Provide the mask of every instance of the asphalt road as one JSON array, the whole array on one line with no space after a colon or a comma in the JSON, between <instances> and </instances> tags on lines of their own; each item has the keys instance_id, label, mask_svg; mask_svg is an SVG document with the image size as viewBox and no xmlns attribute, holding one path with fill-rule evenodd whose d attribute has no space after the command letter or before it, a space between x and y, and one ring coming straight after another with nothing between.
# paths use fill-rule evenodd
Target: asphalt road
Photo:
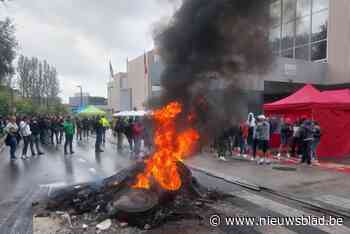
<instances>
[{"instance_id":1,"label":"asphalt road","mask_svg":"<svg viewBox=\"0 0 350 234\"><path fill-rule=\"evenodd\" d=\"M97 155L94 151L94 138L75 143L75 154L64 156L62 146L51 146L44 148L46 154L42 157L25 161L19 160L10 164L7 148L0 156L0 233L31 233L32 228L31 209L31 203L33 199L53 188L73 184L101 179L112 175L131 164L130 153L126 150L118 153L114 144L106 143L105 152ZM220 211L227 216L244 217L265 217L306 216L310 215L321 216L325 214L291 201L269 194L247 190L197 171L193 171L194 176L198 179L200 183L212 189L216 189L232 195L229 207L226 203ZM346 219L344 226L276 226L238 225L226 225L222 216L222 223L217 227L220 233L332 233L350 233Z\"/></svg>"}]
</instances>

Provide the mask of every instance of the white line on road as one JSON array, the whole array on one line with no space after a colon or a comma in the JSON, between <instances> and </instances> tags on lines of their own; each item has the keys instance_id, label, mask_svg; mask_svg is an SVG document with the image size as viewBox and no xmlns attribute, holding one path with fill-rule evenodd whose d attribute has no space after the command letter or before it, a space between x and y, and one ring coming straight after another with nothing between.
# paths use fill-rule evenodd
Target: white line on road
<instances>
[{"instance_id":1,"label":"white line on road","mask_svg":"<svg viewBox=\"0 0 350 234\"><path fill-rule=\"evenodd\" d=\"M313 216L312 214L296 209L280 203L255 194L244 191L238 191L240 192L235 192L229 193L232 195L240 198L250 202L254 204L280 214L287 217L292 217ZM349 234L350 233L350 229L345 226L311 226L313 227L329 233L345 234Z\"/></svg>"},{"instance_id":2,"label":"white line on road","mask_svg":"<svg viewBox=\"0 0 350 234\"><path fill-rule=\"evenodd\" d=\"M322 202L325 203L342 208L349 209L350 211L350 200L342 197L331 195L321 195L318 197L314 198L314 199Z\"/></svg>"}]
</instances>

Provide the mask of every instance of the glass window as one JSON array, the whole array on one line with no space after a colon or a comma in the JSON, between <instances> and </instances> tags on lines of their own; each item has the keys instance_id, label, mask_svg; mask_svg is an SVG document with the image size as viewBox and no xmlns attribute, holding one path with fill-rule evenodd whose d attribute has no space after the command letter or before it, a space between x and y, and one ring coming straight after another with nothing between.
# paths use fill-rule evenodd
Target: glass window
<instances>
[{"instance_id":1,"label":"glass window","mask_svg":"<svg viewBox=\"0 0 350 234\"><path fill-rule=\"evenodd\" d=\"M328 9L329 7L329 0L313 0L312 11L313 12L317 12L321 10Z\"/></svg>"},{"instance_id":2,"label":"glass window","mask_svg":"<svg viewBox=\"0 0 350 234\"><path fill-rule=\"evenodd\" d=\"M309 46L302 46L304 47L295 48L295 59L309 60Z\"/></svg>"},{"instance_id":3,"label":"glass window","mask_svg":"<svg viewBox=\"0 0 350 234\"><path fill-rule=\"evenodd\" d=\"M294 46L294 34L295 22L293 21L289 23L283 25L282 34L282 49L286 49L290 48Z\"/></svg>"},{"instance_id":4,"label":"glass window","mask_svg":"<svg viewBox=\"0 0 350 234\"><path fill-rule=\"evenodd\" d=\"M298 19L296 22L296 46L306 44L309 42L310 28L311 21L310 17L303 17L305 18Z\"/></svg>"},{"instance_id":5,"label":"glass window","mask_svg":"<svg viewBox=\"0 0 350 234\"><path fill-rule=\"evenodd\" d=\"M297 14L296 12L297 17L303 17L311 14L311 0L297 0Z\"/></svg>"},{"instance_id":6,"label":"glass window","mask_svg":"<svg viewBox=\"0 0 350 234\"><path fill-rule=\"evenodd\" d=\"M283 0L283 22L286 23L294 19L295 19L296 5L296 0Z\"/></svg>"},{"instance_id":7,"label":"glass window","mask_svg":"<svg viewBox=\"0 0 350 234\"><path fill-rule=\"evenodd\" d=\"M327 57L327 41L323 41L321 42L317 42L319 43L312 44L311 51L311 59L312 61L326 59Z\"/></svg>"},{"instance_id":8,"label":"glass window","mask_svg":"<svg viewBox=\"0 0 350 234\"><path fill-rule=\"evenodd\" d=\"M282 57L291 58L293 58L293 49L289 49L291 50L282 51Z\"/></svg>"},{"instance_id":9,"label":"glass window","mask_svg":"<svg viewBox=\"0 0 350 234\"><path fill-rule=\"evenodd\" d=\"M327 38L328 17L328 10L326 10L312 15L312 41L317 41L322 40Z\"/></svg>"},{"instance_id":10,"label":"glass window","mask_svg":"<svg viewBox=\"0 0 350 234\"><path fill-rule=\"evenodd\" d=\"M273 28L270 32L270 40L271 46L273 51L278 51L280 49L281 29L280 27L276 27L278 28Z\"/></svg>"},{"instance_id":11,"label":"glass window","mask_svg":"<svg viewBox=\"0 0 350 234\"><path fill-rule=\"evenodd\" d=\"M276 26L274 25L279 25L281 21L281 0L277 0L279 1L275 1L271 3L270 7L270 11L271 17L273 21L273 25Z\"/></svg>"}]
</instances>

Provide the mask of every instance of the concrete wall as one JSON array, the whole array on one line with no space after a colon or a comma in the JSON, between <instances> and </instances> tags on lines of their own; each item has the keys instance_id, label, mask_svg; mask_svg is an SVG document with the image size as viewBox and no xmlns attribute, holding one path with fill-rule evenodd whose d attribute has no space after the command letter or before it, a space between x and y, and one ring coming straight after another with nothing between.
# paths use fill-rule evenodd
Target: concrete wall
<instances>
[{"instance_id":1,"label":"concrete wall","mask_svg":"<svg viewBox=\"0 0 350 234\"><path fill-rule=\"evenodd\" d=\"M131 89L121 89L120 92L120 105L119 110L121 111L132 110L131 95Z\"/></svg>"},{"instance_id":2,"label":"concrete wall","mask_svg":"<svg viewBox=\"0 0 350 234\"><path fill-rule=\"evenodd\" d=\"M328 71L328 67L327 63L318 63L301 60L298 60L278 57L274 62L269 73L263 76L264 81L288 82L289 83L305 83L318 84L322 84L326 83Z\"/></svg>"},{"instance_id":3,"label":"concrete wall","mask_svg":"<svg viewBox=\"0 0 350 234\"><path fill-rule=\"evenodd\" d=\"M329 20L328 33L328 53L329 73L327 83L331 84L338 83L350 83L350 0L330 0Z\"/></svg>"}]
</instances>

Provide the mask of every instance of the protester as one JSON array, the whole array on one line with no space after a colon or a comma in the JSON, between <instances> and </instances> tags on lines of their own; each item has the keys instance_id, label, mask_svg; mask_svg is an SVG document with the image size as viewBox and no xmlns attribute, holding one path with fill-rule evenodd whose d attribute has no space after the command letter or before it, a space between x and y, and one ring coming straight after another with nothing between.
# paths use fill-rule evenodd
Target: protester
<instances>
[{"instance_id":1,"label":"protester","mask_svg":"<svg viewBox=\"0 0 350 234\"><path fill-rule=\"evenodd\" d=\"M143 137L145 149L147 152L145 153L149 154L152 152L153 148L153 137L154 131L153 133L154 127L153 122L151 117L149 116L145 116L143 119L143 127L144 125Z\"/></svg>"},{"instance_id":2,"label":"protester","mask_svg":"<svg viewBox=\"0 0 350 234\"><path fill-rule=\"evenodd\" d=\"M114 126L114 132L117 138L117 149L120 150L122 149L123 141L123 135L125 128L124 122L122 118L117 118Z\"/></svg>"},{"instance_id":3,"label":"protester","mask_svg":"<svg viewBox=\"0 0 350 234\"><path fill-rule=\"evenodd\" d=\"M103 152L103 149L102 151L101 146L103 138L103 122L102 118L98 117L96 120L95 126L96 136L95 148L95 152L100 153L98 152Z\"/></svg>"},{"instance_id":4,"label":"protester","mask_svg":"<svg viewBox=\"0 0 350 234\"><path fill-rule=\"evenodd\" d=\"M139 118L140 117L136 117L134 123L132 127L132 131L134 142L134 153L136 158L140 156L139 155L141 151L141 145L144 128Z\"/></svg>"},{"instance_id":5,"label":"protester","mask_svg":"<svg viewBox=\"0 0 350 234\"><path fill-rule=\"evenodd\" d=\"M56 145L60 144L59 143L59 129L60 127L58 118L54 117L52 117L49 124L51 133L50 136L51 140L51 144L54 145L54 137L56 141Z\"/></svg>"},{"instance_id":6,"label":"protester","mask_svg":"<svg viewBox=\"0 0 350 234\"><path fill-rule=\"evenodd\" d=\"M130 117L127 122L126 126L125 127L125 132L124 132L128 141L130 149L130 152L133 152L133 142L134 144L133 135L133 121L132 117Z\"/></svg>"},{"instance_id":7,"label":"protester","mask_svg":"<svg viewBox=\"0 0 350 234\"><path fill-rule=\"evenodd\" d=\"M24 144L22 152L22 157L20 157L24 160L28 159L27 153L28 145L30 145L30 148L32 156L33 157L36 155L34 150L32 136L31 138L32 131L31 133L30 125L29 121L27 117L24 117L19 126L19 131L22 138L23 138Z\"/></svg>"},{"instance_id":8,"label":"protester","mask_svg":"<svg viewBox=\"0 0 350 234\"><path fill-rule=\"evenodd\" d=\"M258 163L260 164L269 163L271 162L268 160L267 153L269 149L270 133L270 125L268 121L264 115L261 115L258 117L259 121L256 128L256 134L258 142L259 148L262 152L262 156Z\"/></svg>"},{"instance_id":9,"label":"protester","mask_svg":"<svg viewBox=\"0 0 350 234\"><path fill-rule=\"evenodd\" d=\"M102 116L100 120L102 124L102 143L105 144L106 140L106 132L109 127L110 127L110 123L109 122L105 116Z\"/></svg>"},{"instance_id":10,"label":"protester","mask_svg":"<svg viewBox=\"0 0 350 234\"><path fill-rule=\"evenodd\" d=\"M16 117L12 116L13 117L10 117L9 121L4 129L4 130L7 135L6 139L5 140L5 144L10 147L10 157L12 161L17 159L15 154L17 145L17 138L16 138L18 130L18 126L16 122Z\"/></svg>"},{"instance_id":11,"label":"protester","mask_svg":"<svg viewBox=\"0 0 350 234\"><path fill-rule=\"evenodd\" d=\"M76 136L76 140L78 140L82 141L82 137L83 125L81 120L77 117L75 120L76 129L77 131Z\"/></svg>"},{"instance_id":12,"label":"protester","mask_svg":"<svg viewBox=\"0 0 350 234\"><path fill-rule=\"evenodd\" d=\"M301 147L302 157L301 164L306 162L309 166L311 163L311 149L312 143L314 139L313 134L313 125L311 120L304 120L300 128L300 133Z\"/></svg>"},{"instance_id":13,"label":"protester","mask_svg":"<svg viewBox=\"0 0 350 234\"><path fill-rule=\"evenodd\" d=\"M321 136L322 136L321 129L321 128L318 122L314 122L313 131L313 139L311 147L311 156L312 160L317 161L318 161L317 152L317 148L320 142Z\"/></svg>"},{"instance_id":14,"label":"protester","mask_svg":"<svg viewBox=\"0 0 350 234\"><path fill-rule=\"evenodd\" d=\"M31 121L30 122L30 127L32 134L32 140L35 146L36 150L38 156L43 155L43 153L40 149L39 143L40 141L40 129L39 124L36 117L33 117Z\"/></svg>"},{"instance_id":15,"label":"protester","mask_svg":"<svg viewBox=\"0 0 350 234\"><path fill-rule=\"evenodd\" d=\"M64 149L64 154L67 155L67 148L69 144L69 146L71 155L72 154L74 154L73 147L73 138L75 133L75 129L74 125L71 120L71 117L68 116L66 119L66 121L64 123L65 142Z\"/></svg>"},{"instance_id":16,"label":"protester","mask_svg":"<svg viewBox=\"0 0 350 234\"><path fill-rule=\"evenodd\" d=\"M250 149L250 150L253 155L253 159L255 158L256 148L256 144L254 144L254 134L256 126L256 121L253 113L249 113L248 118L246 123L248 127L248 130L247 143ZM255 152L254 149L254 145L255 147Z\"/></svg>"},{"instance_id":17,"label":"protester","mask_svg":"<svg viewBox=\"0 0 350 234\"><path fill-rule=\"evenodd\" d=\"M289 146L291 139L291 138L293 135L293 128L291 124L291 120L287 118L287 119L282 120L281 124L280 139L281 141L278 154L277 156L280 160L280 158L284 151L286 155L289 159L290 156L289 151Z\"/></svg>"},{"instance_id":18,"label":"protester","mask_svg":"<svg viewBox=\"0 0 350 234\"><path fill-rule=\"evenodd\" d=\"M260 122L262 120L256 119L256 121L254 121L254 126L252 130L252 134L251 138L252 136L251 142L252 140L251 144L252 156L251 160L254 161L256 160L256 155L259 142L259 139L257 133L257 126Z\"/></svg>"},{"instance_id":19,"label":"protester","mask_svg":"<svg viewBox=\"0 0 350 234\"><path fill-rule=\"evenodd\" d=\"M84 118L82 121L83 129L83 137L87 139L89 138L89 122L88 118Z\"/></svg>"}]
</instances>

